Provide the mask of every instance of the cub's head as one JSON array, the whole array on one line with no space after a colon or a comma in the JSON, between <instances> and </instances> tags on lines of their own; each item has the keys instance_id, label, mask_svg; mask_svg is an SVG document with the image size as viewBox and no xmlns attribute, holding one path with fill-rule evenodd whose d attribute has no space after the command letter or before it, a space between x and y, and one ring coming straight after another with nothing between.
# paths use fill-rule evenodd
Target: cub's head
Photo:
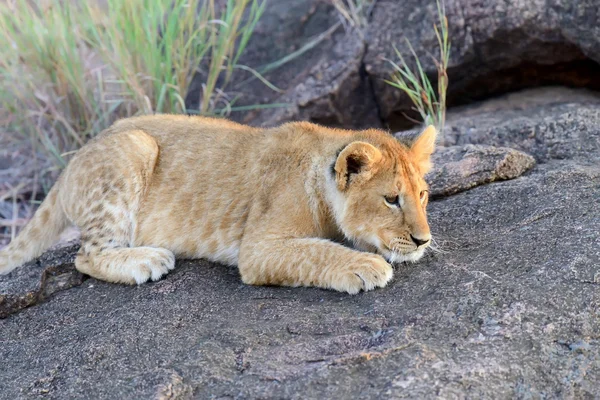
<instances>
[{"instance_id":1,"label":"cub's head","mask_svg":"<svg viewBox=\"0 0 600 400\"><path fill-rule=\"evenodd\" d=\"M432 240L426 216L426 209L428 201L428 187L423 177L431 169L430 157L434 150L436 131L433 126L429 126L419 136L410 147L405 146L389 135L377 131L365 136L365 141L353 141L340 151L333 165L333 181L336 193L333 206L337 222L346 237L354 242L358 248L379 253L391 262L415 261L421 258Z\"/></svg>"}]
</instances>

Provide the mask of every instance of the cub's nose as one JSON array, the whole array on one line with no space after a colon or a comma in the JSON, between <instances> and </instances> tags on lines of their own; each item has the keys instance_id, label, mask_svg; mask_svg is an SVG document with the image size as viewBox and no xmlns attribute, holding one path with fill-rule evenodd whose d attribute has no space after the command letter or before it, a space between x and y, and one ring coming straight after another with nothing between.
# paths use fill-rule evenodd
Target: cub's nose
<instances>
[{"instance_id":1,"label":"cub's nose","mask_svg":"<svg viewBox=\"0 0 600 400\"><path fill-rule=\"evenodd\" d=\"M416 244L418 248L419 246L427 244L430 240L429 238L427 239L419 239L415 237L411 234L410 237L415 244Z\"/></svg>"}]
</instances>

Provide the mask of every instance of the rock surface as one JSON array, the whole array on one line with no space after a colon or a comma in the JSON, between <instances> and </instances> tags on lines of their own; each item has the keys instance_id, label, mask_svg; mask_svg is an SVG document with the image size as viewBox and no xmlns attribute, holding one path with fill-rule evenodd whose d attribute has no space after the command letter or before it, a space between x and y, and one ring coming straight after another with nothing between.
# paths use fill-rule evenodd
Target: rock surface
<instances>
[{"instance_id":1,"label":"rock surface","mask_svg":"<svg viewBox=\"0 0 600 400\"><path fill-rule=\"evenodd\" d=\"M316 60L311 60L301 80L294 83L286 93L277 99L278 102L289 104L289 106L261 113L252 123L268 126L273 126L284 121L299 120L308 120L330 126L353 127L357 129L371 127L381 127L382 123L376 110L377 105L372 94L371 84L365 74L361 74L362 62L366 48L366 43L356 30L345 34L339 29L338 33L332 36L338 39L329 51Z\"/></svg>"},{"instance_id":2,"label":"rock surface","mask_svg":"<svg viewBox=\"0 0 600 400\"><path fill-rule=\"evenodd\" d=\"M468 159L469 151L485 164L485 154L513 154L511 150L467 145L477 140L530 149L539 164L516 179L482 185L432 202L428 211L437 249L417 264L399 265L388 288L352 296L311 288L254 287L242 285L236 269L201 261L179 260L175 271L159 282L133 287L108 284L88 278L79 286L54 294L50 299L0 320L1 398L16 399L44 395L48 398L169 398L173 399L204 398L589 398L600 397L600 168L598 147L583 142L600 137L600 119L588 100L566 96L559 105L539 108L507 99L465 109L449 117L449 129L458 145L445 149L450 163ZM22 271L0 278L2 290L17 291L13 278ZM540 133L534 146L528 146L522 123ZM71 250L52 263L71 262L73 254ZM565 124L547 127L553 120L565 120ZM517 165L529 158L519 153ZM470 128L455 121L471 121Z\"/></svg>"}]
</instances>

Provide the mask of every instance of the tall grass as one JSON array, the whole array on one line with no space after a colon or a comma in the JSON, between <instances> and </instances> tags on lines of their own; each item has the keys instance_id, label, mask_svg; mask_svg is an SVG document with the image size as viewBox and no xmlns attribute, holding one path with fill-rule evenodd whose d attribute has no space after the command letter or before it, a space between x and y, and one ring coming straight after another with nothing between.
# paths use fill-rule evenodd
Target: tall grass
<instances>
[{"instance_id":1,"label":"tall grass","mask_svg":"<svg viewBox=\"0 0 600 400\"><path fill-rule=\"evenodd\" d=\"M426 124L432 124L436 126L439 132L443 134L444 130L446 109L446 96L448 84L447 68L451 49L448 32L448 22L442 0L436 0L439 26L436 22L433 26L439 47L439 59L431 56L437 71L437 89L433 86L425 73L422 65L414 49L407 39L407 43L414 61L415 72L395 46L394 49L399 61L386 60L393 66L394 70L391 80L386 80L387 83L405 92L413 103L415 109Z\"/></svg>"},{"instance_id":2,"label":"tall grass","mask_svg":"<svg viewBox=\"0 0 600 400\"><path fill-rule=\"evenodd\" d=\"M58 170L66 165L69 155L118 118L142 114L187 112L184 100L192 80L198 72L203 80L199 113L208 114L227 105L226 89L237 69L254 70L237 64L266 5L259 0L227 0L221 8L212 0L108 0L101 7L94 1L76 2L69 1L33 2L26 0L10 0L0 4L0 123L5 133L9 133L14 141L30 141L35 154L51 159L50 168Z\"/></svg>"}]
</instances>

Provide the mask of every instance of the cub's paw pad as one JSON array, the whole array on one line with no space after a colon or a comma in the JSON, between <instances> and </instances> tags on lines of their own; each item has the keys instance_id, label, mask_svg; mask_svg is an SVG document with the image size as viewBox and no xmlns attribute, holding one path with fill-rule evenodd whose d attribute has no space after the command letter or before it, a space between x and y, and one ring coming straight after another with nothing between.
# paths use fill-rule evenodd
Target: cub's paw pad
<instances>
[{"instance_id":1,"label":"cub's paw pad","mask_svg":"<svg viewBox=\"0 0 600 400\"><path fill-rule=\"evenodd\" d=\"M144 258L139 260L136 264L130 267L130 271L133 278L138 285L147 282L148 280L157 281L175 267L175 258L172 252L166 249L146 248L143 250L144 254Z\"/></svg>"},{"instance_id":2,"label":"cub's paw pad","mask_svg":"<svg viewBox=\"0 0 600 400\"><path fill-rule=\"evenodd\" d=\"M363 281L365 291L371 290L377 287L385 287L391 279L393 275L393 269L391 265L380 256L375 255L357 265L353 269L355 274L357 274Z\"/></svg>"},{"instance_id":3,"label":"cub's paw pad","mask_svg":"<svg viewBox=\"0 0 600 400\"><path fill-rule=\"evenodd\" d=\"M368 291L378 287L384 287L391 279L393 275L393 270L391 265L384 260L381 256L375 255L369 255L355 261L337 276L333 288L340 291L344 291L350 294L356 294L361 290Z\"/></svg>"},{"instance_id":4,"label":"cub's paw pad","mask_svg":"<svg viewBox=\"0 0 600 400\"><path fill-rule=\"evenodd\" d=\"M332 289L342 292L346 292L350 294L356 294L360 292L365 286L362 278L358 274L351 272L346 272L339 273L335 278L331 285Z\"/></svg>"}]
</instances>

